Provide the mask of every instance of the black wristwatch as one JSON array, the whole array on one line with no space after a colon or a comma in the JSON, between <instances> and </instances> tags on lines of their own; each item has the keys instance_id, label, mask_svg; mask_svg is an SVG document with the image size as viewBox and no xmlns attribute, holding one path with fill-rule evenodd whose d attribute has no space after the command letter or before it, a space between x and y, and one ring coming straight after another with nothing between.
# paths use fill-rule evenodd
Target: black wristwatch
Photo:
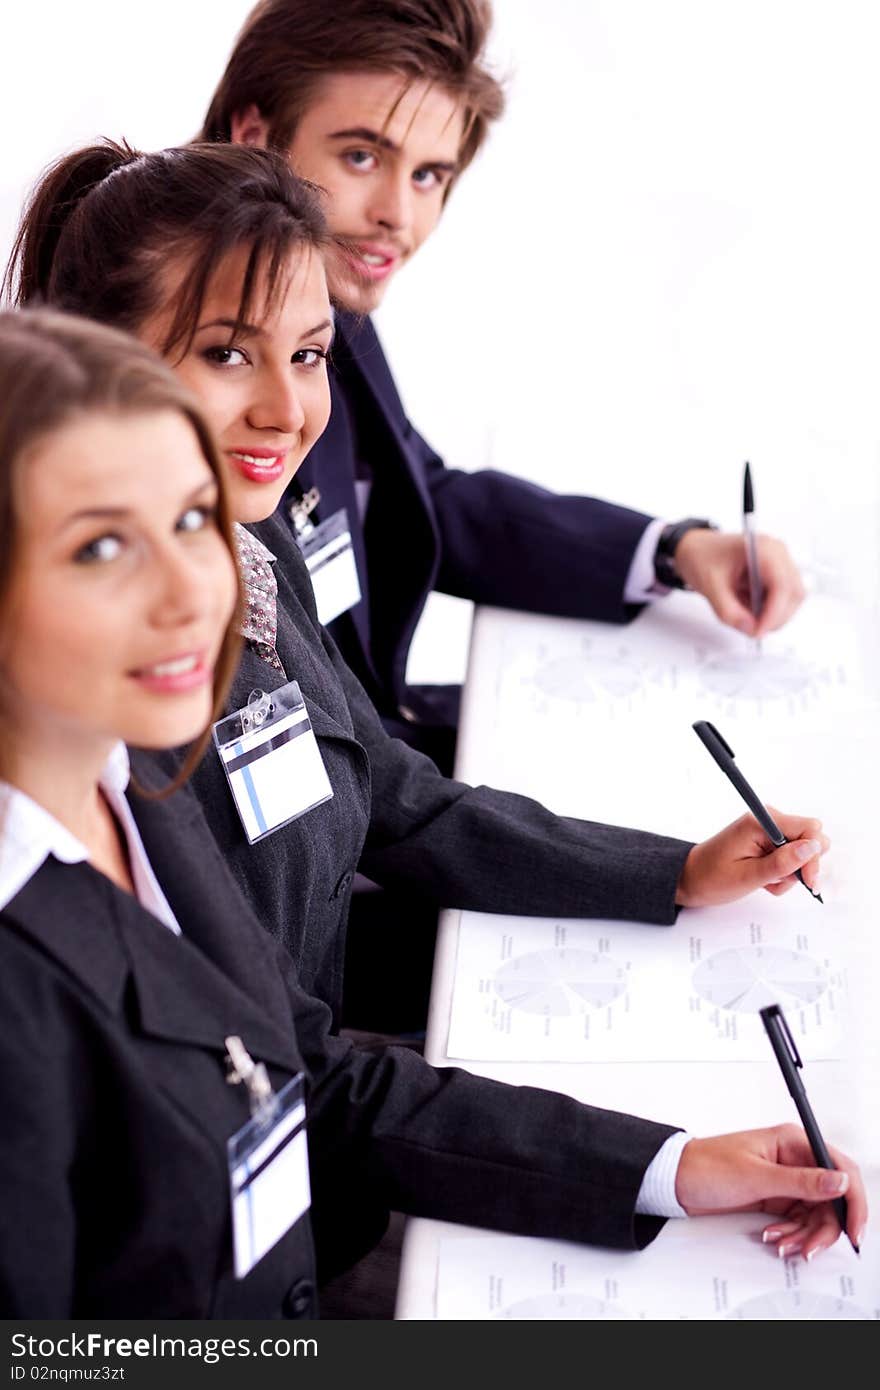
<instances>
[{"instance_id":1,"label":"black wristwatch","mask_svg":"<svg viewBox=\"0 0 880 1390\"><path fill-rule=\"evenodd\" d=\"M654 557L654 571L657 582L669 588L685 589L687 586L675 567L674 557L677 546L686 532L692 529L703 529L718 530L718 527L707 519L686 518L675 523L669 524L662 529Z\"/></svg>"}]
</instances>

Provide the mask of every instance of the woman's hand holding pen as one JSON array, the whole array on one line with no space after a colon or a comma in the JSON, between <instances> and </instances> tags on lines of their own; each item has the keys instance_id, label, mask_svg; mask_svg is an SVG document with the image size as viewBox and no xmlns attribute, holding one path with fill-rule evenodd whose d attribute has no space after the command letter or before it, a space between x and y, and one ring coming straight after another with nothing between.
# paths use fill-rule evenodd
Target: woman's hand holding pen
<instances>
[{"instance_id":1,"label":"woman's hand holding pen","mask_svg":"<svg viewBox=\"0 0 880 1390\"><path fill-rule=\"evenodd\" d=\"M685 533L675 550L674 563L677 571L688 587L702 594L710 604L720 621L752 637L760 637L783 626L796 612L806 594L798 569L784 543L771 537L760 535L756 537L757 560L764 592L763 606L757 623L751 611L748 566L745 544L742 535L695 528Z\"/></svg>"},{"instance_id":2,"label":"woman's hand holding pen","mask_svg":"<svg viewBox=\"0 0 880 1390\"><path fill-rule=\"evenodd\" d=\"M778 1218L764 1228L763 1241L774 1244L781 1256L800 1254L807 1259L835 1243L842 1231L832 1201L845 1194L847 1206L847 1234L860 1246L868 1212L864 1186L856 1163L837 1149L829 1149L837 1170L817 1168L807 1137L797 1125L785 1125L688 1141L683 1149L676 1178L676 1198L689 1216L753 1210L766 1212Z\"/></svg>"},{"instance_id":3,"label":"woman's hand holding pen","mask_svg":"<svg viewBox=\"0 0 880 1390\"><path fill-rule=\"evenodd\" d=\"M818 892L820 856L829 849L830 841L822 831L820 820L788 815L768 808L790 843L777 848L752 815L746 814L710 839L694 846L687 857L679 880L675 901L681 907L715 906L734 901L762 887L776 896L788 891L797 881L794 875L798 869L810 890Z\"/></svg>"}]
</instances>

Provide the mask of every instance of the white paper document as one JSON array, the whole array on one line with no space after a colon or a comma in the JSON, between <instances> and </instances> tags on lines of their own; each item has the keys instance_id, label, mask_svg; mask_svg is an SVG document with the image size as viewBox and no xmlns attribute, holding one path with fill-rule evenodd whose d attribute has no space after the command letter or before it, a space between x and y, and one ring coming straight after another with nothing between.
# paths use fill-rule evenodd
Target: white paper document
<instances>
[{"instance_id":1,"label":"white paper document","mask_svg":"<svg viewBox=\"0 0 880 1390\"><path fill-rule=\"evenodd\" d=\"M444 1236L438 1246L435 1315L438 1319L663 1320L880 1320L880 1257L870 1243L858 1258L844 1239L809 1263L798 1257L782 1261L772 1246L761 1244L760 1233L769 1218L754 1214L667 1222L657 1239L643 1251L623 1253L569 1243L506 1235Z\"/></svg>"},{"instance_id":2,"label":"white paper document","mask_svg":"<svg viewBox=\"0 0 880 1390\"><path fill-rule=\"evenodd\" d=\"M822 816L831 807L848 807L857 818L867 789L860 777L861 757L880 756L877 620L836 599L812 597L788 627L764 640L760 655L754 642L722 626L693 596L678 595L657 605L628 627L482 610L467 683L482 696L465 707L458 760L469 780L509 788L537 798L558 812L700 840L743 812L744 804L699 743L690 726L698 719L710 719L733 748L740 767L759 795L782 810Z\"/></svg>"},{"instance_id":3,"label":"white paper document","mask_svg":"<svg viewBox=\"0 0 880 1390\"><path fill-rule=\"evenodd\" d=\"M810 900L800 885L780 900L756 894L736 905L684 913L673 928L603 921L537 919L465 912L461 913L448 1047L449 1057L477 1061L766 1061L769 1046L758 1011L767 1004L780 1003L804 1060L837 1059L841 1054L846 978L839 956L839 930L834 912ZM796 892L805 902L789 906Z\"/></svg>"},{"instance_id":4,"label":"white paper document","mask_svg":"<svg viewBox=\"0 0 880 1390\"><path fill-rule=\"evenodd\" d=\"M836 714L876 702L877 635L871 616L840 600L812 595L787 626L758 643L719 623L706 604L680 594L655 605L628 627L521 615L502 637L502 647L494 656L499 671L498 706L512 716L515 710L540 715L573 706L616 719L649 705L652 720L681 709L682 701L699 704L705 718L734 720Z\"/></svg>"}]
</instances>

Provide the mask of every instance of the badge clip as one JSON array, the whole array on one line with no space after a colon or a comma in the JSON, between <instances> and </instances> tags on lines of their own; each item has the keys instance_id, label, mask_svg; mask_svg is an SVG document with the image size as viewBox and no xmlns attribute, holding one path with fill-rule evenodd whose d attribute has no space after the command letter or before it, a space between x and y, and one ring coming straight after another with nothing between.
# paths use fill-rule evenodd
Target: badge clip
<instances>
[{"instance_id":1,"label":"badge clip","mask_svg":"<svg viewBox=\"0 0 880 1390\"><path fill-rule=\"evenodd\" d=\"M310 516L320 502L320 491L314 486L303 494L299 500L291 504L290 511L290 518L298 535L303 535L314 529Z\"/></svg>"},{"instance_id":2,"label":"badge clip","mask_svg":"<svg viewBox=\"0 0 880 1390\"><path fill-rule=\"evenodd\" d=\"M244 1083L248 1091L251 1116L267 1124L273 1117L277 1108L277 1097L273 1090L264 1064L254 1062L244 1045L240 1037L234 1035L225 1038L228 1085Z\"/></svg>"},{"instance_id":3,"label":"badge clip","mask_svg":"<svg viewBox=\"0 0 880 1390\"><path fill-rule=\"evenodd\" d=\"M275 708L270 696L261 690L254 690L249 694L247 706L240 713L242 735L260 727L273 713Z\"/></svg>"}]
</instances>

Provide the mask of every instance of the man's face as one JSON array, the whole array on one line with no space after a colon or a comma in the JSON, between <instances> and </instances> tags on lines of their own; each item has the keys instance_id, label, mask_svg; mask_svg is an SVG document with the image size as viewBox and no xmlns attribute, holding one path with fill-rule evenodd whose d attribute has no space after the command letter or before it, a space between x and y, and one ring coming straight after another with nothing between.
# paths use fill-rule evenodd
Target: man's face
<instances>
[{"instance_id":1,"label":"man's face","mask_svg":"<svg viewBox=\"0 0 880 1390\"><path fill-rule=\"evenodd\" d=\"M362 314L377 308L392 277L414 254L435 227L442 211L444 193L456 171L465 117L459 102L443 89L420 80L407 85L399 75L388 73L338 73L324 79L299 122L288 155L295 172L326 189L325 209L332 232L350 242L351 252L333 251L328 266L331 290L340 304Z\"/></svg>"}]
</instances>

